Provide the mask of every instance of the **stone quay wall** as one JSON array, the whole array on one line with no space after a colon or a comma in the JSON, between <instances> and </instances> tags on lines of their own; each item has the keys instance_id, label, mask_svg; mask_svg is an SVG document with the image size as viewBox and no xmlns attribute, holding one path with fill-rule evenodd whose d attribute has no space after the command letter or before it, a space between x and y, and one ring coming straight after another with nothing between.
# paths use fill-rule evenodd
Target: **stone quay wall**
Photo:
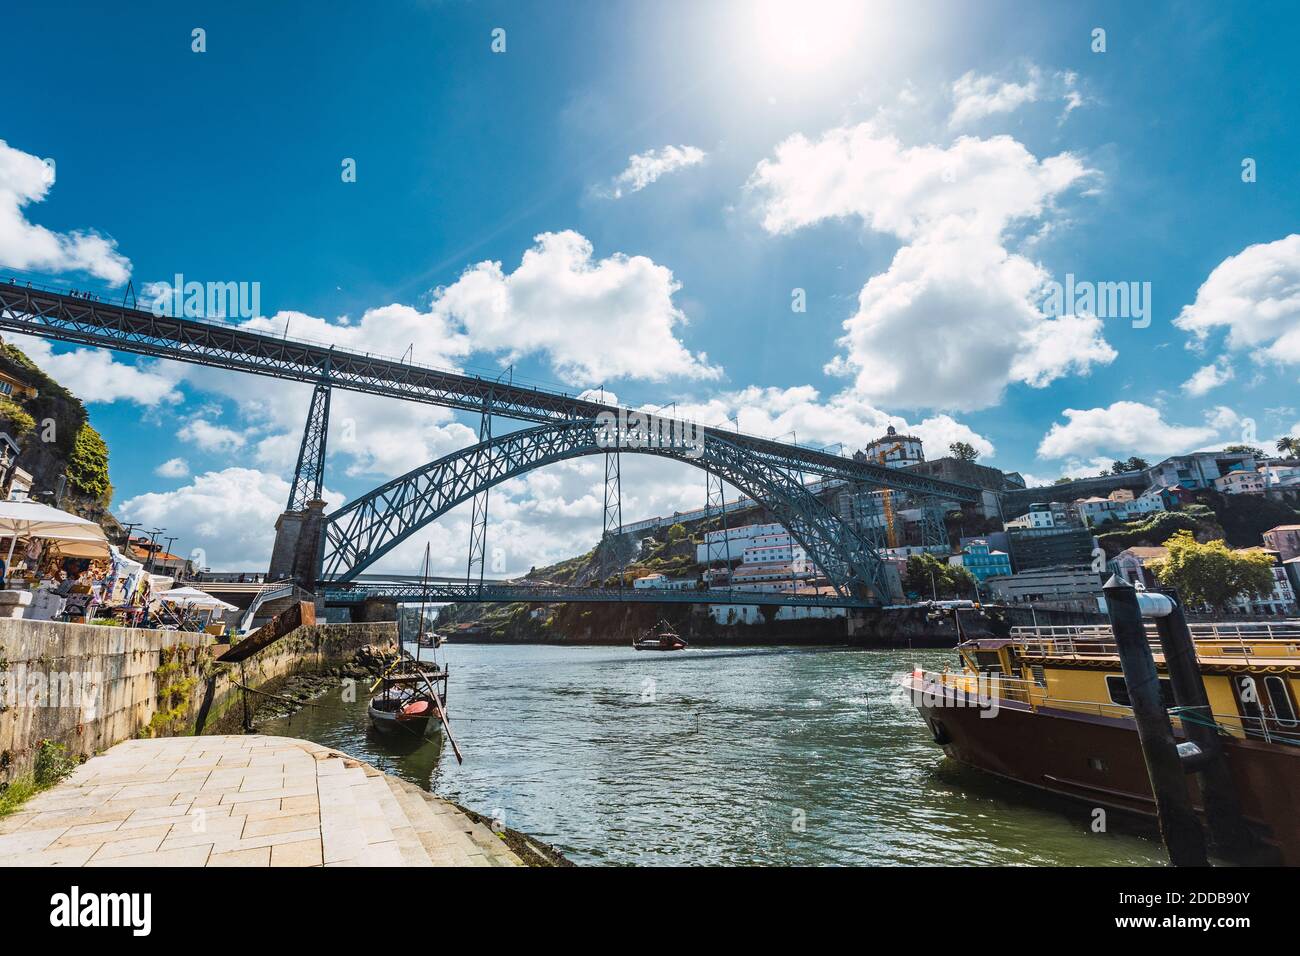
<instances>
[{"instance_id":1,"label":"stone quay wall","mask_svg":"<svg viewBox=\"0 0 1300 956\"><path fill-rule=\"evenodd\" d=\"M173 736L209 732L225 714L242 709L243 687L260 689L294 673L321 668L347 659L363 645L396 646L396 624L321 624L302 627L238 664L216 663L228 645L215 645L207 634L0 618L0 787L31 771L42 740L62 744L70 755L89 757L133 736Z\"/></svg>"}]
</instances>

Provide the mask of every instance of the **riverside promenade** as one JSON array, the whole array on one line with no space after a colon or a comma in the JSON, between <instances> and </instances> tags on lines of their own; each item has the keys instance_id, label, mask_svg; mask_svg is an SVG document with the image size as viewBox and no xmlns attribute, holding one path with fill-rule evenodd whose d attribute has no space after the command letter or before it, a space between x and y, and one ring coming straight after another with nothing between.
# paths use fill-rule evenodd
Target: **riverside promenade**
<instances>
[{"instance_id":1,"label":"riverside promenade","mask_svg":"<svg viewBox=\"0 0 1300 956\"><path fill-rule=\"evenodd\" d=\"M15 813L0 820L0 866L404 866L520 866L521 861L498 836L448 802L344 754L310 742L285 737L242 735L135 739L120 743L83 764L67 780L37 795Z\"/></svg>"}]
</instances>

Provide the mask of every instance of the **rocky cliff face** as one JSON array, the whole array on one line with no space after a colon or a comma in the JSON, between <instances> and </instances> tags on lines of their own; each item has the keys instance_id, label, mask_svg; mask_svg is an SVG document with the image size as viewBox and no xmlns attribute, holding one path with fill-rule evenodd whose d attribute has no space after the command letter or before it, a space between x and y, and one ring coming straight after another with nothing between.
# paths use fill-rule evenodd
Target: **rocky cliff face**
<instances>
[{"instance_id":1,"label":"rocky cliff face","mask_svg":"<svg viewBox=\"0 0 1300 956\"><path fill-rule=\"evenodd\" d=\"M78 398L40 369L15 345L0 342L0 372L37 389L37 396L30 397L17 393L0 399L0 430L9 435L19 446L18 466L32 475L32 496L51 505L61 477L66 479L60 506L64 509L98 521L112 539L121 529L108 510L113 491L108 472L108 450L101 436L91 425L85 406Z\"/></svg>"}]
</instances>

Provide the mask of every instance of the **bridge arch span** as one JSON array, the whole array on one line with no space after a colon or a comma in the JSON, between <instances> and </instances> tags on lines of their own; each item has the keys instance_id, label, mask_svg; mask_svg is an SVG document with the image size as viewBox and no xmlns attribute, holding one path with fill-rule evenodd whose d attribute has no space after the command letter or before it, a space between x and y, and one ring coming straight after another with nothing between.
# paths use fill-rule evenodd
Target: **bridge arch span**
<instances>
[{"instance_id":1,"label":"bridge arch span","mask_svg":"<svg viewBox=\"0 0 1300 956\"><path fill-rule=\"evenodd\" d=\"M571 459L612 452L605 425L594 420L569 420L518 430L454 452L393 479L324 517L319 579L335 583L348 582L422 528L482 491L539 467ZM871 544L818 498L776 456L742 446L708 431L692 446L627 442L616 450L625 454L649 454L681 461L712 472L770 509L845 597L881 597L885 594L882 563Z\"/></svg>"}]
</instances>

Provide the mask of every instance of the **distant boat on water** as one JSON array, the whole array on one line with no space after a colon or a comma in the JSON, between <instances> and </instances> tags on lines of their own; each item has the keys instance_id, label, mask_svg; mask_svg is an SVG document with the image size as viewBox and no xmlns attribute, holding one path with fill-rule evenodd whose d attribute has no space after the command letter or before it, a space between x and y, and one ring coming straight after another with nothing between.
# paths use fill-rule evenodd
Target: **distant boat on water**
<instances>
[{"instance_id":1,"label":"distant boat on water","mask_svg":"<svg viewBox=\"0 0 1300 956\"><path fill-rule=\"evenodd\" d=\"M688 645L686 641L679 636L667 622L661 620L658 625L634 641L632 645L635 650L642 651L671 651L687 649Z\"/></svg>"}]
</instances>

